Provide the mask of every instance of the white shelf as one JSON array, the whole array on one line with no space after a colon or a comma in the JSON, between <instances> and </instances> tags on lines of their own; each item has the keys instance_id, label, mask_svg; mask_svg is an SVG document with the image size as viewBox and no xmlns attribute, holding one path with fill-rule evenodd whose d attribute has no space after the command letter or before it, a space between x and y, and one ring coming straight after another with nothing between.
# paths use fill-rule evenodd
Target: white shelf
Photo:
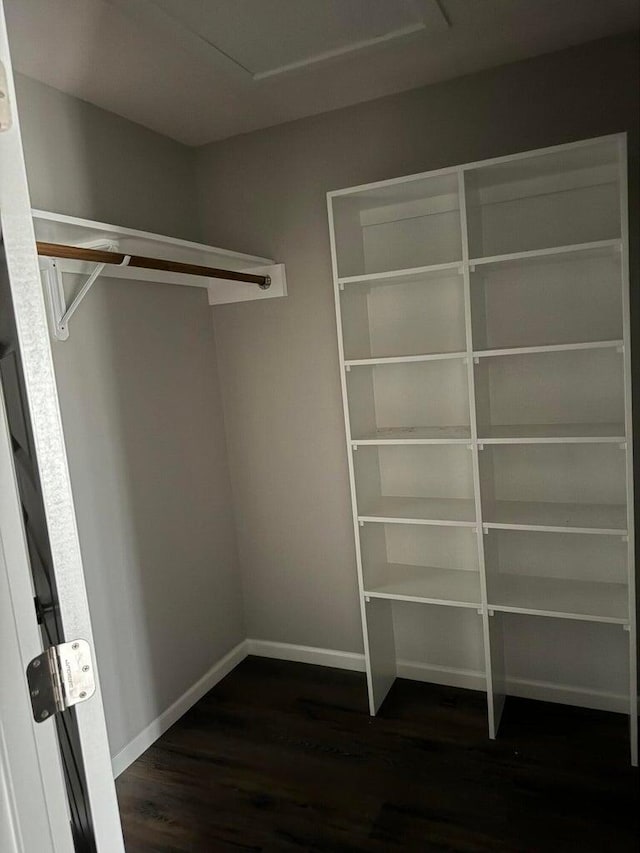
<instances>
[{"instance_id":1,"label":"white shelf","mask_svg":"<svg viewBox=\"0 0 640 853\"><path fill-rule=\"evenodd\" d=\"M524 575L488 573L488 589L489 608L504 612L511 612L621 624L627 624L629 620L628 599L628 589L625 584L539 577Z\"/></svg>"},{"instance_id":2,"label":"white shelf","mask_svg":"<svg viewBox=\"0 0 640 853\"><path fill-rule=\"evenodd\" d=\"M183 262L241 270L251 266L274 264L273 260L259 256L255 256L172 237L57 213L33 209L32 214L36 239L42 241L81 245L98 241L112 241L117 243L118 251L130 254L150 255ZM141 270L131 267L122 267L117 270L118 278L124 278L133 274L156 275L159 271ZM200 286L204 286L200 278Z\"/></svg>"},{"instance_id":3,"label":"white shelf","mask_svg":"<svg viewBox=\"0 0 640 853\"><path fill-rule=\"evenodd\" d=\"M406 523L476 527L475 504L473 499L424 498L402 497L381 497L361 509L358 516L359 520L365 522Z\"/></svg>"},{"instance_id":4,"label":"white shelf","mask_svg":"<svg viewBox=\"0 0 640 853\"><path fill-rule=\"evenodd\" d=\"M339 278L338 282L341 288L352 285L374 285L418 283L424 279L440 278L443 273L450 273L461 274L463 269L461 261L420 267L387 271L388 272L375 273Z\"/></svg>"},{"instance_id":5,"label":"white shelf","mask_svg":"<svg viewBox=\"0 0 640 853\"><path fill-rule=\"evenodd\" d=\"M433 426L429 427L418 426L414 427L402 427L380 428L374 432L352 437L352 445L366 445L441 444L468 444L471 440L471 430L469 426Z\"/></svg>"},{"instance_id":6,"label":"white shelf","mask_svg":"<svg viewBox=\"0 0 640 853\"><path fill-rule=\"evenodd\" d=\"M607 349L616 348L622 350L623 346L623 340L612 340L608 341L595 341L534 346L493 349L474 351L473 358L480 358L552 352L577 351L586 350Z\"/></svg>"},{"instance_id":7,"label":"white shelf","mask_svg":"<svg viewBox=\"0 0 640 853\"><path fill-rule=\"evenodd\" d=\"M478 266L498 265L548 259L557 260L558 256L593 253L600 254L611 251L620 251L622 242L619 238L597 241L491 256L473 258L468 261L469 267ZM365 274L338 278L338 282L341 288L351 285L366 284L387 284L415 282L425 278L439 277L443 273L451 272L461 274L465 265L460 261L420 267L394 270L378 273Z\"/></svg>"},{"instance_id":8,"label":"white shelf","mask_svg":"<svg viewBox=\"0 0 640 853\"><path fill-rule=\"evenodd\" d=\"M400 564L388 564L383 568L388 582L365 586L364 594L370 597L394 600L401 600L453 606L480 608L481 598L479 572Z\"/></svg>"},{"instance_id":9,"label":"white shelf","mask_svg":"<svg viewBox=\"0 0 640 853\"><path fill-rule=\"evenodd\" d=\"M474 258L469 261L470 266L496 264L505 264L514 262L552 258L561 255L594 252L600 253L604 250L620 250L622 243L620 239L603 240L555 247L532 250L499 255Z\"/></svg>"},{"instance_id":10,"label":"white shelf","mask_svg":"<svg viewBox=\"0 0 640 853\"><path fill-rule=\"evenodd\" d=\"M625 427L623 423L610 423L578 424L530 424L498 425L486 426L478 425L478 441L487 444L556 443L616 443L625 441Z\"/></svg>"},{"instance_id":11,"label":"white shelf","mask_svg":"<svg viewBox=\"0 0 640 853\"><path fill-rule=\"evenodd\" d=\"M626 535L627 531L626 507L622 505L513 501L496 501L493 505L485 507L483 514L483 524L484 528L534 530L545 530L549 532L565 532Z\"/></svg>"},{"instance_id":12,"label":"white shelf","mask_svg":"<svg viewBox=\"0 0 640 853\"><path fill-rule=\"evenodd\" d=\"M106 265L100 274L101 278L111 278L152 283L207 288L210 305L287 296L284 266L264 257L255 256L172 237L51 212L33 209L32 216L36 240L90 248L100 244L104 247L110 243L115 251L130 255L139 255L197 265L270 275L272 282L268 289L262 289L257 286L201 276L129 266ZM56 266L64 273L90 275L96 264L82 261L59 259Z\"/></svg>"},{"instance_id":13,"label":"white shelf","mask_svg":"<svg viewBox=\"0 0 640 853\"><path fill-rule=\"evenodd\" d=\"M410 355L386 357L380 357L361 359L352 359L343 361L346 367L361 366L367 366L383 364L409 363L458 359L467 357L467 351L456 351L454 352L441 352L428 354Z\"/></svg>"}]
</instances>

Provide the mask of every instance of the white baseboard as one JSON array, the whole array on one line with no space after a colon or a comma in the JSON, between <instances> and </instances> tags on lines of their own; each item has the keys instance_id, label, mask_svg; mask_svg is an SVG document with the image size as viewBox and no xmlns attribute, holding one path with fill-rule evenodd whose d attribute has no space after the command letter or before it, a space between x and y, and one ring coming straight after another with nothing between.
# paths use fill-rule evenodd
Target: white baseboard
<instances>
[{"instance_id":1,"label":"white baseboard","mask_svg":"<svg viewBox=\"0 0 640 853\"><path fill-rule=\"evenodd\" d=\"M514 696L599 710L628 714L630 704L629 697L624 695L601 691L526 679L508 679L506 683L506 691L509 696Z\"/></svg>"},{"instance_id":2,"label":"white baseboard","mask_svg":"<svg viewBox=\"0 0 640 853\"><path fill-rule=\"evenodd\" d=\"M629 702L626 696L607 692L512 677L505 682L508 695L582 707L624 713L628 713ZM247 643L248 654L265 657L363 672L365 668L364 654L292 644L250 639ZM397 677L480 691L486 690L486 681L484 673L480 671L449 667L404 660L397 660Z\"/></svg>"},{"instance_id":3,"label":"white baseboard","mask_svg":"<svg viewBox=\"0 0 640 853\"><path fill-rule=\"evenodd\" d=\"M253 639L247 639L236 646L165 711L153 721L112 758L113 775L117 777L203 696L249 655L363 672L365 668L364 654L301 645ZM628 696L526 679L509 679L506 684L507 695L628 714L629 704ZM481 691L487 688L484 674L478 671L399 660L397 664L397 677Z\"/></svg>"},{"instance_id":4,"label":"white baseboard","mask_svg":"<svg viewBox=\"0 0 640 853\"><path fill-rule=\"evenodd\" d=\"M114 778L118 776L144 752L185 713L211 689L239 664L247 655L247 640L241 642L216 663L193 685L167 709L147 726L111 759Z\"/></svg>"},{"instance_id":5,"label":"white baseboard","mask_svg":"<svg viewBox=\"0 0 640 853\"><path fill-rule=\"evenodd\" d=\"M350 670L364 672L365 668L364 654L301 645L267 641L263 640L247 639L247 653L250 655Z\"/></svg>"},{"instance_id":6,"label":"white baseboard","mask_svg":"<svg viewBox=\"0 0 640 853\"><path fill-rule=\"evenodd\" d=\"M397 677L449 686L482 691L486 691L486 680L484 674L479 671L433 665L417 662L398 659L396 667Z\"/></svg>"},{"instance_id":7,"label":"white baseboard","mask_svg":"<svg viewBox=\"0 0 640 853\"><path fill-rule=\"evenodd\" d=\"M505 685L505 693L510 696L621 713L628 713L629 705L628 697L608 692L519 678L508 678ZM431 665L409 661L399 660L397 664L397 677L474 690L486 691L486 682L484 672Z\"/></svg>"}]
</instances>

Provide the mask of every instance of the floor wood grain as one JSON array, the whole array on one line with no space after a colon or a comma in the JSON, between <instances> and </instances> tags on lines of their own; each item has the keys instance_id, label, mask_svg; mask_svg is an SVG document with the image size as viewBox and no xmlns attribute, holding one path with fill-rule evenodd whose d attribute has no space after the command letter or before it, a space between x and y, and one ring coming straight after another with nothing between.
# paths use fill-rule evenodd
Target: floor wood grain
<instances>
[{"instance_id":1,"label":"floor wood grain","mask_svg":"<svg viewBox=\"0 0 640 853\"><path fill-rule=\"evenodd\" d=\"M435 851L550 853L637 853L640 836L638 774L628 764L627 721L623 716L523 700L508 699L498 741L487 741L485 697L474 692L398 680L376 719L367 715L365 682L363 674L249 657L196 705L116 781L128 853L218 853L252 851L258 853Z\"/></svg>"}]
</instances>

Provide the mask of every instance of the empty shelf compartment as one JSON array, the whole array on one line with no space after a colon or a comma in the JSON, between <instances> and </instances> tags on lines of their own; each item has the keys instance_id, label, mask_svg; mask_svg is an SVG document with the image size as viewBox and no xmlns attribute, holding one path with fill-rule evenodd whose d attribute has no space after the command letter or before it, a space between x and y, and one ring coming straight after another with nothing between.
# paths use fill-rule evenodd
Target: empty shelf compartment
<instances>
[{"instance_id":1,"label":"empty shelf compartment","mask_svg":"<svg viewBox=\"0 0 640 853\"><path fill-rule=\"evenodd\" d=\"M475 524L475 505L473 489L472 454L467 448L456 445L394 446L361 446L354 454L354 468L358 513L362 519L404 519L436 523Z\"/></svg>"},{"instance_id":2,"label":"empty shelf compartment","mask_svg":"<svg viewBox=\"0 0 640 853\"><path fill-rule=\"evenodd\" d=\"M529 434L548 438L572 436L602 436L617 437L625 434L621 426L625 422L623 356L614 346L589 349L529 353L495 357L480 358L475 366L476 403L479 438L515 437Z\"/></svg>"},{"instance_id":3,"label":"empty shelf compartment","mask_svg":"<svg viewBox=\"0 0 640 853\"><path fill-rule=\"evenodd\" d=\"M455 269L433 273L425 273L404 277L346 285L341 292L340 298L345 360L349 360L466 351L463 278Z\"/></svg>"},{"instance_id":4,"label":"empty shelf compartment","mask_svg":"<svg viewBox=\"0 0 640 853\"><path fill-rule=\"evenodd\" d=\"M361 527L360 536L364 591L374 597L478 607L481 599L478 563L477 537L470 528L403 524L369 524Z\"/></svg>"},{"instance_id":5,"label":"empty shelf compartment","mask_svg":"<svg viewBox=\"0 0 640 853\"><path fill-rule=\"evenodd\" d=\"M367 188L329 194L333 215L337 269L340 278L444 264L462 259L461 224L457 172L453 171L433 177L384 182Z\"/></svg>"},{"instance_id":6,"label":"empty shelf compartment","mask_svg":"<svg viewBox=\"0 0 640 853\"><path fill-rule=\"evenodd\" d=\"M629 638L619 625L568 619L550 619L542 616L514 613L496 613L495 619L499 620L504 652L504 669L498 680L505 683L507 694L570 704L579 706L629 712Z\"/></svg>"},{"instance_id":7,"label":"empty shelf compartment","mask_svg":"<svg viewBox=\"0 0 640 853\"><path fill-rule=\"evenodd\" d=\"M488 602L490 607L500 610L610 622L626 623L629 619L628 588L628 546L621 536L601 536L522 530L492 529L483 538L484 544Z\"/></svg>"},{"instance_id":8,"label":"empty shelf compartment","mask_svg":"<svg viewBox=\"0 0 640 853\"><path fill-rule=\"evenodd\" d=\"M581 528L605 531L624 531L626 527L626 453L615 444L517 444L487 446L479 454L483 517L484 524L577 529Z\"/></svg>"},{"instance_id":9,"label":"empty shelf compartment","mask_svg":"<svg viewBox=\"0 0 640 853\"><path fill-rule=\"evenodd\" d=\"M622 278L620 244L615 241L598 247L514 260L507 262L477 265L470 276L473 329L473 345L475 350L484 350L622 339Z\"/></svg>"},{"instance_id":10,"label":"empty shelf compartment","mask_svg":"<svg viewBox=\"0 0 640 853\"><path fill-rule=\"evenodd\" d=\"M427 432L433 429L444 431L442 437L449 431L453 438L463 437L459 429L470 430L469 400L467 368L462 358L434 361L354 366L346 374L352 440L388 435L392 429L397 437L403 432L408 436L435 434Z\"/></svg>"},{"instance_id":11,"label":"empty shelf compartment","mask_svg":"<svg viewBox=\"0 0 640 853\"><path fill-rule=\"evenodd\" d=\"M621 236L618 141L609 139L565 150L531 155L506 162L492 163L467 170L465 176L470 258L490 257L538 249L614 239Z\"/></svg>"}]
</instances>

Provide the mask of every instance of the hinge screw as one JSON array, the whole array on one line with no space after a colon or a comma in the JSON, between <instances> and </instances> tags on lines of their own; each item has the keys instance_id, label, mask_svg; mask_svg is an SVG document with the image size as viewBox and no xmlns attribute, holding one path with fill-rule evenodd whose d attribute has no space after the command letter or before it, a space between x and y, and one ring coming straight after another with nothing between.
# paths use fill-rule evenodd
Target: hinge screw
<instances>
[{"instance_id":1,"label":"hinge screw","mask_svg":"<svg viewBox=\"0 0 640 853\"><path fill-rule=\"evenodd\" d=\"M77 650L79 647L79 643L75 642L72 645L72 649L75 650Z\"/></svg>"},{"instance_id":2,"label":"hinge screw","mask_svg":"<svg viewBox=\"0 0 640 853\"><path fill-rule=\"evenodd\" d=\"M85 672L89 671L90 668L89 665L85 665L82 667L82 671Z\"/></svg>"},{"instance_id":3,"label":"hinge screw","mask_svg":"<svg viewBox=\"0 0 640 853\"><path fill-rule=\"evenodd\" d=\"M38 668L40 665L40 660L38 659L34 659L34 660L32 663L33 668Z\"/></svg>"},{"instance_id":4,"label":"hinge screw","mask_svg":"<svg viewBox=\"0 0 640 853\"><path fill-rule=\"evenodd\" d=\"M36 697L38 696L40 692L38 688L34 688L31 692L31 696L35 698Z\"/></svg>"},{"instance_id":5,"label":"hinge screw","mask_svg":"<svg viewBox=\"0 0 640 853\"><path fill-rule=\"evenodd\" d=\"M85 691L83 691L79 694L79 698L82 699L86 698L87 694Z\"/></svg>"},{"instance_id":6,"label":"hinge screw","mask_svg":"<svg viewBox=\"0 0 640 853\"><path fill-rule=\"evenodd\" d=\"M44 720L45 719L49 716L49 711L45 709L41 712L40 717L40 718Z\"/></svg>"}]
</instances>

